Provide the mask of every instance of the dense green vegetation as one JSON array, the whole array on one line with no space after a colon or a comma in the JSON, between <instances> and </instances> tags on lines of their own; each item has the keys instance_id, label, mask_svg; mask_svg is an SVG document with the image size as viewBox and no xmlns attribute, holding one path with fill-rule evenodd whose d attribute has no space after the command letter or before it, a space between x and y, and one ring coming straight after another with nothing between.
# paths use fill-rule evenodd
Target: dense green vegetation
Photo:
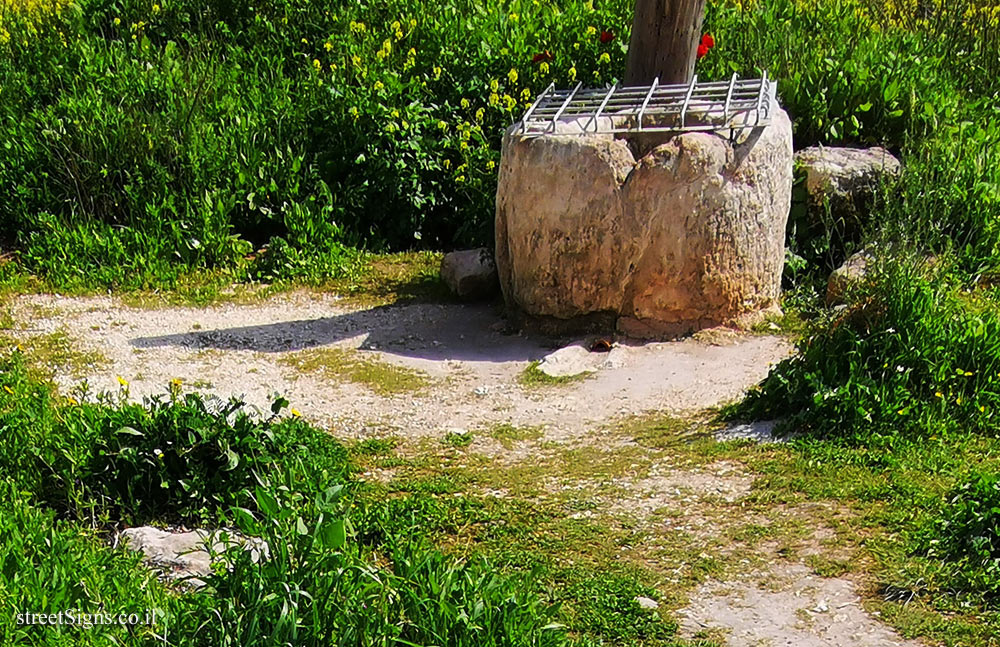
<instances>
[{"instance_id":1,"label":"dense green vegetation","mask_svg":"<svg viewBox=\"0 0 1000 647\"><path fill-rule=\"evenodd\" d=\"M362 249L444 248L489 241L500 133L549 82L603 85L622 73L632 2L442 1L432 8L410 0L349 3L87 0L78 3L0 0L0 177L1 279L16 288L30 275L55 289L176 288L207 279L229 282L357 281ZM790 449L761 451L752 464L766 475L759 497L834 499L859 508L858 533L874 533L875 583L888 600L909 600L937 614L918 621L898 609L884 617L910 632L955 644L983 644L995 627L1000 588L997 409L1000 399L1000 323L996 285L1000 237L1000 7L985 1L779 0L710 2L705 26L718 44L697 65L701 79L769 72L794 121L796 144L883 144L903 159L903 176L880 193L867 220L849 226L795 209L790 220L787 305L809 321L797 355L778 366L734 413L747 417L778 417L801 438ZM140 407L112 397L77 405L30 376L16 352L2 366L0 470L0 608L41 611L114 605L163 609L176 644L450 644L669 643L676 627L640 614L631 598L653 592L635 572L539 568L533 557L495 552L464 561L434 546L428 537L477 523L503 545L532 537L524 525L503 525L513 512L463 498L442 504L450 480L424 480L389 498L354 481L345 451L300 421L250 416L239 403L214 403L176 392ZM105 542L112 528L146 521L227 524L268 540L273 559L257 563L235 550L204 591L178 596ZM842 310L827 310L818 297L829 269L862 245L879 257L875 269ZM0 644L161 644L150 634L48 632L0 623ZM961 620L952 632L940 612Z\"/></svg>"},{"instance_id":2,"label":"dense green vegetation","mask_svg":"<svg viewBox=\"0 0 1000 647\"><path fill-rule=\"evenodd\" d=\"M238 402L215 402L177 392L143 406L119 402L120 395L80 404L55 395L50 388L27 377L20 354L4 359L0 411L6 440L0 450L0 602L5 611L0 627L0 644L93 645L133 644L213 645L379 645L383 644L556 645L564 642L564 631L545 627L556 609L541 602L531 574L507 577L482 560L459 561L433 549L415 524L428 514L413 514L434 501L425 497L388 500L367 492L352 479L348 454L339 444L294 418L255 415ZM225 566L207 578L207 588L179 595L158 582L125 551L108 548L109 532L119 525L149 522L195 523L208 520L266 540L270 557L261 560L235 546L220 557ZM14 612L142 613L156 608L162 616L155 626L136 629L26 626L16 624ZM287 405L279 399L272 408L275 415Z\"/></svg>"},{"instance_id":3,"label":"dense green vegetation","mask_svg":"<svg viewBox=\"0 0 1000 647\"><path fill-rule=\"evenodd\" d=\"M489 240L501 133L547 83L611 83L622 71L632 2L445 2L429 13L411 0L340 4L269 2L254 4L88 0L74 3L5 0L0 45L0 83L13 90L0 94L2 227L19 263L4 272L35 272L57 287L173 285L180 274L207 268L236 280L320 279L351 271L358 243L371 248L445 247ZM698 65L701 79L768 72L780 81L780 98L795 119L796 144L880 143L902 152L914 193L888 207L958 241L971 268L989 262L997 230L988 224L995 205L997 61L996 13L989 3L960 2L940 11L904 3L783 1L771 3L710 2L706 25L719 43ZM797 221L794 252L812 260L831 233Z\"/></svg>"}]
</instances>

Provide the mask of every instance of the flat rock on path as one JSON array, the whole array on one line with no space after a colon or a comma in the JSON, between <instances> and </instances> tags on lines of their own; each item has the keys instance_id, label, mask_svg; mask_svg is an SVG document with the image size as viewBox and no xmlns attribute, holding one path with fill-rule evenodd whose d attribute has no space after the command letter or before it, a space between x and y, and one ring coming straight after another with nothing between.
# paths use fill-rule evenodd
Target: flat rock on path
<instances>
[{"instance_id":1,"label":"flat rock on path","mask_svg":"<svg viewBox=\"0 0 1000 647\"><path fill-rule=\"evenodd\" d=\"M80 350L99 352L107 361L86 372L91 390L118 390L118 375L128 381L131 398L165 393L172 378L182 380L184 387L227 397L237 394L266 411L275 392L285 395L304 416L343 437L354 438L387 432L414 438L439 435L449 428L477 429L501 423L544 427L546 440L585 439L594 428L615 419L652 410L682 412L696 411L736 399L792 351L788 341L780 337L734 335L721 345L694 340L615 346L615 362L606 362L589 378L570 384L537 388L524 387L518 380L525 368L553 351L551 339L502 333L502 319L492 306L461 304L403 304L358 309L331 295L297 291L247 305L226 304L209 307L131 308L112 297L23 296L12 303L16 319L31 322L23 336L65 330ZM383 396L361 384L326 376L320 371L304 371L285 360L293 353L307 354L332 349L426 373L431 385L421 390ZM66 393L80 381L66 374L55 378Z\"/></svg>"}]
</instances>

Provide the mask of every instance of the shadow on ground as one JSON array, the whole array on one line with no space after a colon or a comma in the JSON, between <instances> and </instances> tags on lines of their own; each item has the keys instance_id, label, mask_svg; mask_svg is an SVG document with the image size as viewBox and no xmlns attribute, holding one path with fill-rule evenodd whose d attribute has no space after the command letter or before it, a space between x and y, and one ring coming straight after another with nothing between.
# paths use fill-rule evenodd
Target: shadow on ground
<instances>
[{"instance_id":1,"label":"shadow on ground","mask_svg":"<svg viewBox=\"0 0 1000 647\"><path fill-rule=\"evenodd\" d=\"M295 351L357 339L361 350L375 350L409 357L439 361L452 360L483 362L529 361L539 359L556 346L550 339L510 333L498 307L488 305L432 304L421 303L388 305L312 319L276 322L228 328L133 338L132 347L147 349L170 346L194 349L242 350L269 353Z\"/></svg>"}]
</instances>

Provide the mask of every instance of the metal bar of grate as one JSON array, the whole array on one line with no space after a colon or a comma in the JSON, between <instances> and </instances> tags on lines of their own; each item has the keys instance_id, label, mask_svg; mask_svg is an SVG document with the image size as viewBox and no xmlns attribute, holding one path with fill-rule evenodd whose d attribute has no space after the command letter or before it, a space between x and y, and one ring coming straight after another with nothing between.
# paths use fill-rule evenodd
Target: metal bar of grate
<instances>
[{"instance_id":1,"label":"metal bar of grate","mask_svg":"<svg viewBox=\"0 0 1000 647\"><path fill-rule=\"evenodd\" d=\"M737 79L737 73L734 72L730 82L726 98L724 109L724 120L728 122L729 116L729 111L734 90ZM526 120L528 117L526 114Z\"/></svg>"},{"instance_id":2,"label":"metal bar of grate","mask_svg":"<svg viewBox=\"0 0 1000 647\"><path fill-rule=\"evenodd\" d=\"M613 84L597 110L592 117L588 125L593 122L595 129L595 134L598 130L598 120L600 117L601 113L607 105L614 93L617 87L617 84ZM587 129L586 125L584 129L585 130Z\"/></svg>"},{"instance_id":3,"label":"metal bar of grate","mask_svg":"<svg viewBox=\"0 0 1000 647\"><path fill-rule=\"evenodd\" d=\"M526 112L522 121L522 126L521 131L524 132L533 112L544 99L548 93L552 92L555 88L554 81L539 95Z\"/></svg>"},{"instance_id":4,"label":"metal bar of grate","mask_svg":"<svg viewBox=\"0 0 1000 647\"><path fill-rule=\"evenodd\" d=\"M683 129L685 124L685 116L697 83L697 75L693 75L690 85L685 97L684 103L681 109L681 129Z\"/></svg>"},{"instance_id":5,"label":"metal bar of grate","mask_svg":"<svg viewBox=\"0 0 1000 647\"><path fill-rule=\"evenodd\" d=\"M551 85L540 94L528 109L520 123L520 131L523 136L542 136L555 133L564 134L573 130L559 129L559 123L575 124L580 133L622 133L641 131L649 132L740 129L759 127L769 123L773 110L775 83L764 74L760 79L739 79L737 75L723 81L700 83L695 77L690 84L660 85L658 80L648 86L613 86L609 88L583 88L580 82L574 88L557 90Z\"/></svg>"},{"instance_id":6,"label":"metal bar of grate","mask_svg":"<svg viewBox=\"0 0 1000 647\"><path fill-rule=\"evenodd\" d=\"M551 123L552 133L556 132L556 125L558 120L568 105L572 102L573 98L582 86L582 82L579 82L573 92L571 92L562 105L552 118Z\"/></svg>"},{"instance_id":7,"label":"metal bar of grate","mask_svg":"<svg viewBox=\"0 0 1000 647\"><path fill-rule=\"evenodd\" d=\"M648 92L645 97L638 114L637 123L637 128L641 131L643 126L642 121L643 114L648 106L650 99L655 91L659 81L659 77L656 77L653 81Z\"/></svg>"}]
</instances>

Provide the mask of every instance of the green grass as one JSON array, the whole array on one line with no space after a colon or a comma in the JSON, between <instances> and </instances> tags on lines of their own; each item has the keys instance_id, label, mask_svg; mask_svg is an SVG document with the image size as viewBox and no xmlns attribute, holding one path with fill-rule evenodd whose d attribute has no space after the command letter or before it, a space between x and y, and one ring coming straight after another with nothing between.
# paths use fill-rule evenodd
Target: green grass
<instances>
[{"instance_id":1,"label":"green grass","mask_svg":"<svg viewBox=\"0 0 1000 647\"><path fill-rule=\"evenodd\" d=\"M518 377L518 382L522 385L529 388L541 388L555 386L564 386L578 383L586 379L593 374L590 372L569 376L552 376L545 373L539 369L540 361L536 360L529 363L523 370Z\"/></svg>"},{"instance_id":2,"label":"green grass","mask_svg":"<svg viewBox=\"0 0 1000 647\"><path fill-rule=\"evenodd\" d=\"M486 433L492 438L496 440L506 449L511 449L518 444L523 442L536 440L542 437L544 433L541 427L533 426L518 426L506 423L494 425L488 429Z\"/></svg>"},{"instance_id":3,"label":"green grass","mask_svg":"<svg viewBox=\"0 0 1000 647\"><path fill-rule=\"evenodd\" d=\"M384 397L408 393L416 393L429 387L433 383L425 373L365 356L362 352L353 349L324 348L298 351L282 357L280 362L295 369L302 374L317 374L331 381L346 381L361 385Z\"/></svg>"}]
</instances>

